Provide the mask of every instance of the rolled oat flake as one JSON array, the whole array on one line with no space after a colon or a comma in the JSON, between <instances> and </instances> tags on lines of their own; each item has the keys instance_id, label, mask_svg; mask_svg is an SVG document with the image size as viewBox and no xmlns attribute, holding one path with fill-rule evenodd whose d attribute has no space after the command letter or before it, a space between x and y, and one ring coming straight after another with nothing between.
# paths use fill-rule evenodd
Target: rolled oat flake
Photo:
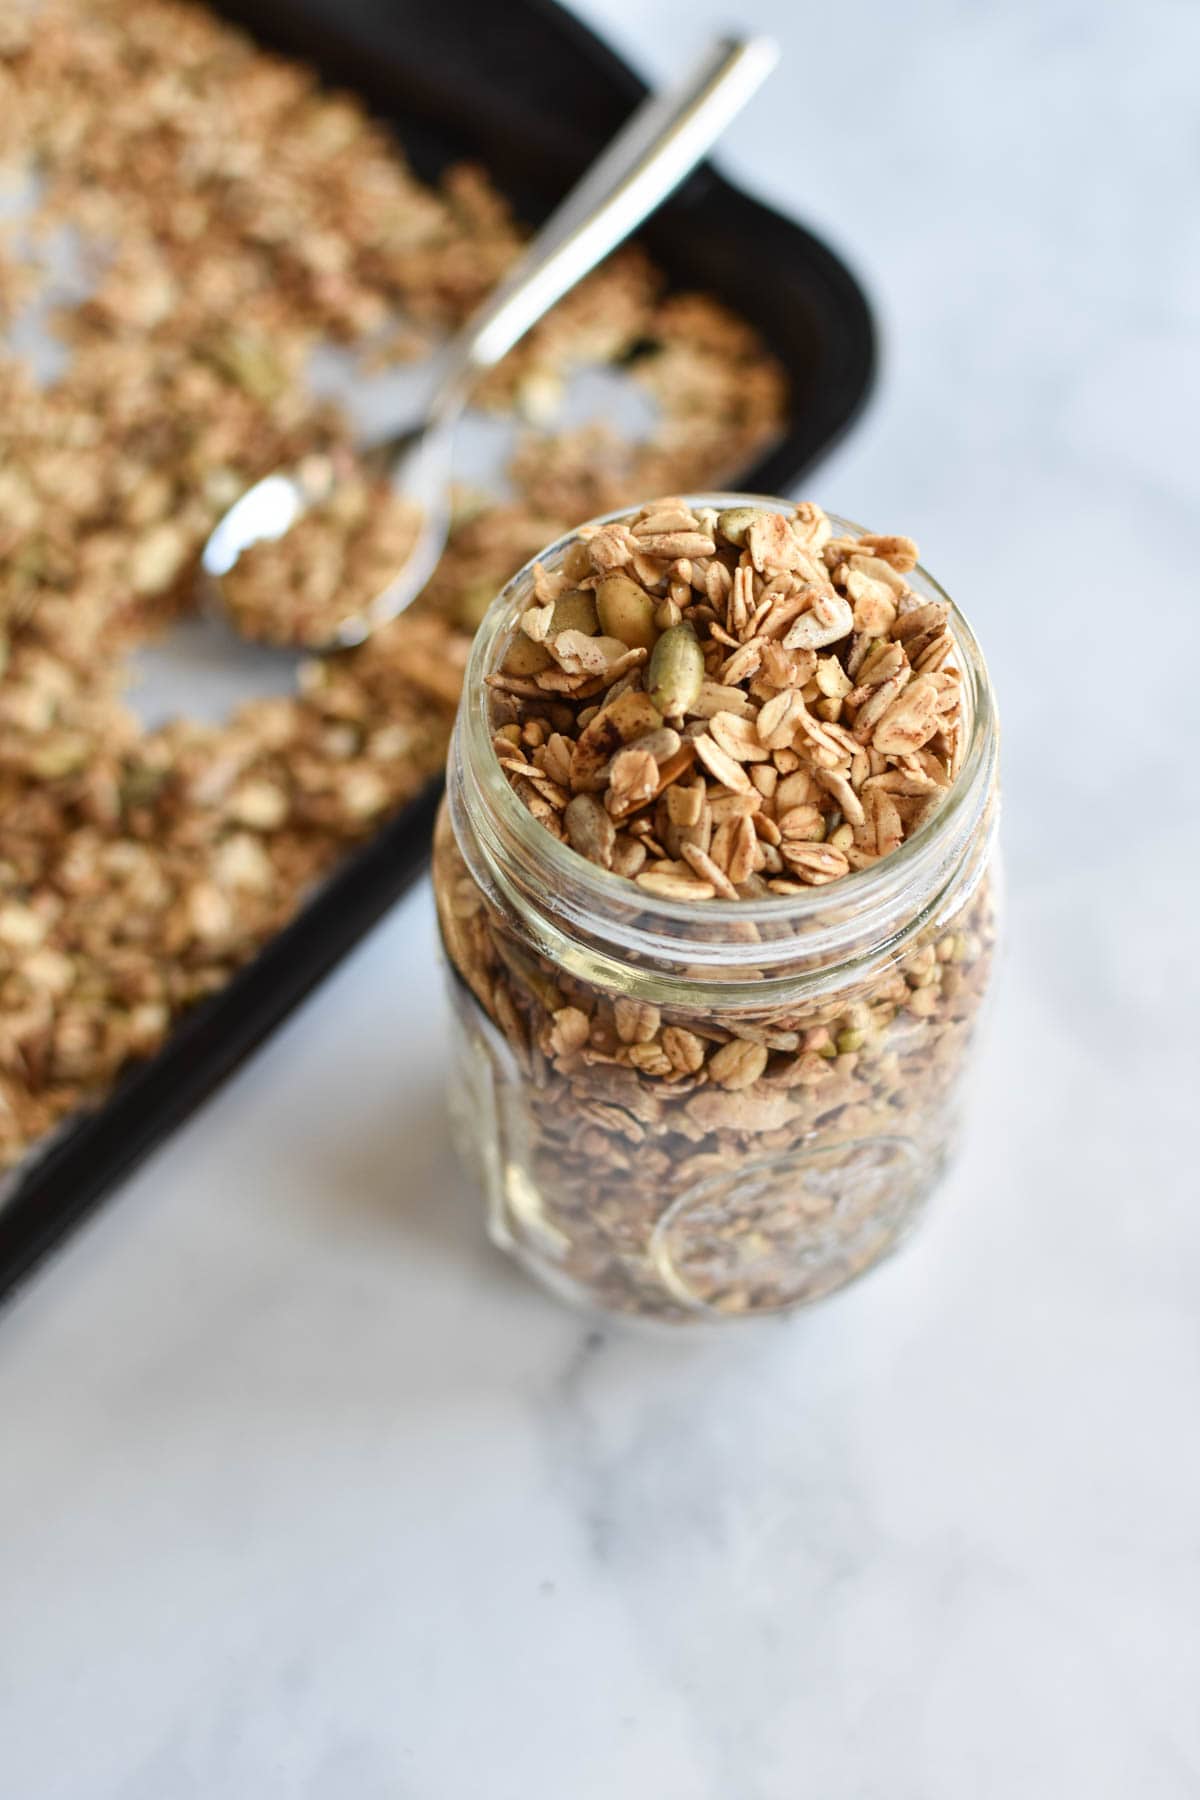
<instances>
[{"instance_id":1,"label":"rolled oat flake","mask_svg":"<svg viewBox=\"0 0 1200 1800\"><path fill-rule=\"evenodd\" d=\"M591 1307L682 1324L783 1311L826 1295L881 1260L911 1227L945 1167L996 934L997 726L986 669L968 623L919 563L912 539L864 532L808 503L723 495L664 499L584 525L523 568L492 604L476 639L452 743L447 796L435 835L434 881L456 1025L455 1111L460 1144L486 1189L491 1235L554 1291Z\"/></svg>"}]
</instances>

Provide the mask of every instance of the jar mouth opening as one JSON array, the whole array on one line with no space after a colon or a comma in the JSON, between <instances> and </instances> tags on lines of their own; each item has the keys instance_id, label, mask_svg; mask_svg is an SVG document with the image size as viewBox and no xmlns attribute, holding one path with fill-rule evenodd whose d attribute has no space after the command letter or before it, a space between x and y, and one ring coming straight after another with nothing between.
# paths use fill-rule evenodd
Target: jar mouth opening
<instances>
[{"instance_id":1,"label":"jar mouth opening","mask_svg":"<svg viewBox=\"0 0 1200 1800\"><path fill-rule=\"evenodd\" d=\"M890 909L905 889L926 889L946 859L945 847L956 826L968 834L983 811L996 761L996 715L980 643L962 611L938 581L920 563L912 573L931 597L948 603L950 627L962 664L968 737L958 776L943 798L899 847L871 865L796 894L733 900L677 901L644 891L620 875L596 865L546 830L531 814L508 781L492 747L487 676L495 670L497 648L517 621L515 598L527 588L535 563L553 564L579 536L578 526L529 559L496 596L478 630L467 667L458 727L463 739L461 759L509 857L535 876L549 911L569 911L557 902L573 888L585 892L590 910L638 914L634 930L622 916L621 929L627 949L635 936L648 952L665 951L674 962L687 941L702 927L707 955L722 961L721 946L737 961L747 958L747 935L765 931L769 943L755 943L752 959L761 965L769 944L780 951L765 961L783 960L786 943L803 936L806 950L815 950L821 937L839 935L830 915L856 919ZM749 505L793 512L795 501L734 491L684 495L691 508ZM596 527L628 517L634 508L626 505L584 523ZM835 529L860 535L866 529L840 514L827 514Z\"/></svg>"}]
</instances>

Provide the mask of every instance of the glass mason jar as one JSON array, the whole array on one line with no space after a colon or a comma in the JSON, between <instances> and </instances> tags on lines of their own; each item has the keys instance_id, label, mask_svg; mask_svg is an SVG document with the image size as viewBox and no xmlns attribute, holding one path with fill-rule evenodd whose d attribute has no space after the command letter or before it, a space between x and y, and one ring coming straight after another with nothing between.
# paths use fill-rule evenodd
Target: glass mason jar
<instances>
[{"instance_id":1,"label":"glass mason jar","mask_svg":"<svg viewBox=\"0 0 1200 1800\"><path fill-rule=\"evenodd\" d=\"M987 672L975 636L951 602L951 621L964 679L965 749L954 787L897 851L834 882L794 895L700 904L660 899L590 862L539 824L510 787L494 753L486 676L497 668L532 588L531 564L511 581L487 613L475 642L450 753L447 794L435 832L434 885L453 1001L456 1064L451 1105L460 1147L483 1183L492 1238L558 1294L596 1308L681 1323L772 1313L820 1298L880 1261L911 1228L945 1167L992 957L996 926L997 725ZM689 499L692 507L752 504L792 512L790 502L715 494ZM949 599L921 567L907 579L927 599ZM577 541L571 533L537 559L553 571Z\"/></svg>"}]
</instances>

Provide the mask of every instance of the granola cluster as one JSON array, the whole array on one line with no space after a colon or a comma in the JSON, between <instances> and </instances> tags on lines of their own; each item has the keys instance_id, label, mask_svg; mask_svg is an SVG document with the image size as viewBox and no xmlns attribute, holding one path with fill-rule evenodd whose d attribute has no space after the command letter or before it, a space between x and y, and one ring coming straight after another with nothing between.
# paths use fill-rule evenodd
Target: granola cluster
<instances>
[{"instance_id":1,"label":"granola cluster","mask_svg":"<svg viewBox=\"0 0 1200 1800\"><path fill-rule=\"evenodd\" d=\"M518 449L513 501L461 500L451 541L420 608L349 653L301 665L296 693L251 704L219 726L183 720L148 730L122 704L126 655L195 604L197 554L217 518L250 481L309 452L346 450L347 423L305 386L310 353L328 340L359 347L365 364L420 358L466 317L517 254L523 233L482 169L453 167L434 188L416 178L391 138L354 98L323 90L310 70L269 54L201 8L157 0L10 0L0 15L0 169L33 200L0 223L0 424L0 1168L15 1163L57 1122L100 1096L128 1059L153 1053L182 1009L219 987L295 910L312 884L441 768L471 631L491 595L530 554L577 519L651 488L709 482L747 461L779 425L786 392L778 370L748 327L707 298L674 294L636 246L611 259L490 377L483 401L540 419L574 367L617 360L653 393L661 419L648 442L533 430ZM263 636L289 637L304 608L328 603L345 574L346 543L325 544L319 518L307 547L312 585L269 561L244 606ZM53 325L61 365L39 381L21 351L37 313ZM86 292L71 299L59 285L55 250L67 239L84 271Z\"/></svg>"},{"instance_id":2,"label":"granola cluster","mask_svg":"<svg viewBox=\"0 0 1200 1800\"><path fill-rule=\"evenodd\" d=\"M386 479L370 479L352 468L346 479L337 479L329 497L316 505L277 539L263 539L245 548L221 583L221 601L244 638L299 647L333 644L341 627L362 615L400 571L416 543L421 525L421 509L394 491Z\"/></svg>"},{"instance_id":3,"label":"granola cluster","mask_svg":"<svg viewBox=\"0 0 1200 1800\"><path fill-rule=\"evenodd\" d=\"M559 570L535 572L533 597L491 682L496 754L516 791L540 823L592 861L631 879L649 893L676 900L748 899L825 884L898 848L954 780L963 745L962 685L945 603L915 594L904 576L917 565L916 545L905 536L838 536L821 508L803 503L792 516L744 505L718 511L667 499L583 535Z\"/></svg>"},{"instance_id":4,"label":"granola cluster","mask_svg":"<svg viewBox=\"0 0 1200 1800\"><path fill-rule=\"evenodd\" d=\"M821 1296L880 1259L916 1219L953 1142L958 1092L990 968L996 920L988 868L992 801L949 891L925 914L919 896L891 931L856 944L844 967L815 966L797 935L794 978L755 961L767 914L745 916L743 964L705 973L706 905L716 899L765 903L788 933L788 907L894 852L950 790L965 754L964 684L948 604L911 587L917 552L908 538L841 534L817 507L693 509L673 499L579 534L550 567L535 567L489 684L494 753L520 800L547 831L580 854L574 904L613 921L608 974L592 976L587 939L559 962L544 953L517 905L470 871L482 867L470 817L439 820L433 874L458 1026L461 1136L489 1191L493 1233L553 1288L601 1308L673 1321L774 1312ZM622 960L620 919L650 917L659 901L696 901L696 959L687 997L665 1000L640 954ZM622 876L628 896L619 906L588 864ZM726 987L736 972L751 999Z\"/></svg>"}]
</instances>

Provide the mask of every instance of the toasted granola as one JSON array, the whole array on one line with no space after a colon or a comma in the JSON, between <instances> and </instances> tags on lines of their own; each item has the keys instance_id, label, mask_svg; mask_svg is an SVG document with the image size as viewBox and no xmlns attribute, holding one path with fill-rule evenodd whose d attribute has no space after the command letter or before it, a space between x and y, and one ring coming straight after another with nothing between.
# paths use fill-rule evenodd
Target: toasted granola
<instances>
[{"instance_id":1,"label":"toasted granola","mask_svg":"<svg viewBox=\"0 0 1200 1800\"><path fill-rule=\"evenodd\" d=\"M792 515L746 506L718 510L671 498L584 533L561 570L535 574L534 603L522 612L492 686L496 754L514 789L548 831L651 893L674 899L754 899L829 883L894 851L939 802L954 781L962 751L962 685L945 602L918 596L904 577L917 565L917 546L906 537L837 536L821 508L805 502Z\"/></svg>"}]
</instances>

